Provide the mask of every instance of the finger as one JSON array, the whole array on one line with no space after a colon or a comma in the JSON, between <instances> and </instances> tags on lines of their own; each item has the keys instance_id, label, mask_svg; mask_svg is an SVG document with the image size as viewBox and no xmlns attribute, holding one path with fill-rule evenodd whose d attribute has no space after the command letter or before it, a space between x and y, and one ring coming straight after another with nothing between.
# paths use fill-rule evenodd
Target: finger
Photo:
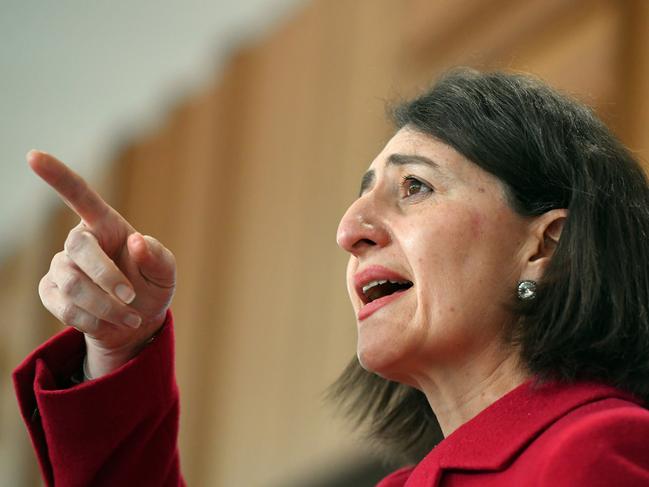
<instances>
[{"instance_id":1,"label":"finger","mask_svg":"<svg viewBox=\"0 0 649 487\"><path fill-rule=\"evenodd\" d=\"M86 311L67 301L62 297L56 285L45 276L39 285L39 293L43 304L50 313L62 323L68 326L71 326L84 333L93 333L97 330L99 322L97 318Z\"/></svg>"},{"instance_id":2,"label":"finger","mask_svg":"<svg viewBox=\"0 0 649 487\"><path fill-rule=\"evenodd\" d=\"M127 241L127 245L129 252L138 266L142 275L150 282L159 287L166 288L172 288L175 286L176 270L175 256L157 240L150 236L144 236L136 232L130 235Z\"/></svg>"},{"instance_id":3,"label":"finger","mask_svg":"<svg viewBox=\"0 0 649 487\"><path fill-rule=\"evenodd\" d=\"M84 179L54 157L44 152L33 150L25 156L32 170L56 191L67 205L80 216L85 223L92 228L111 213L111 208L95 191L90 188Z\"/></svg>"},{"instance_id":4,"label":"finger","mask_svg":"<svg viewBox=\"0 0 649 487\"><path fill-rule=\"evenodd\" d=\"M104 252L95 236L82 225L72 230L69 234L64 245L65 253L85 274L103 290L128 304L134 300L135 296L133 286L111 258Z\"/></svg>"},{"instance_id":5,"label":"finger","mask_svg":"<svg viewBox=\"0 0 649 487\"><path fill-rule=\"evenodd\" d=\"M136 329L141 323L141 317L132 309L108 294L100 288L70 262L66 263L60 258L58 263L54 265L49 278L57 287L60 299L82 309L98 319L118 325L125 325Z\"/></svg>"}]
</instances>

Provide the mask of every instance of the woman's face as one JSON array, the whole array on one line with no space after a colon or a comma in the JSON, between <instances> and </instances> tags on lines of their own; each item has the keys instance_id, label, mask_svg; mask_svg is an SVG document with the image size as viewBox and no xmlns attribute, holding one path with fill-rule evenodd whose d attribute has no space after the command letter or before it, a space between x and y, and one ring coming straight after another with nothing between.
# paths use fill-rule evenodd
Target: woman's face
<instances>
[{"instance_id":1,"label":"woman's face","mask_svg":"<svg viewBox=\"0 0 649 487\"><path fill-rule=\"evenodd\" d=\"M417 385L426 374L449 367L458 370L488 354L501 344L503 326L511 323L513 317L504 305L511 301L525 264L525 246L530 224L510 208L499 180L472 163L448 145L408 128L398 131L373 162L363 178L361 193L342 218L337 233L338 244L350 254L347 272L348 293L357 316L358 332L358 357L364 367L390 379Z\"/></svg>"}]
</instances>

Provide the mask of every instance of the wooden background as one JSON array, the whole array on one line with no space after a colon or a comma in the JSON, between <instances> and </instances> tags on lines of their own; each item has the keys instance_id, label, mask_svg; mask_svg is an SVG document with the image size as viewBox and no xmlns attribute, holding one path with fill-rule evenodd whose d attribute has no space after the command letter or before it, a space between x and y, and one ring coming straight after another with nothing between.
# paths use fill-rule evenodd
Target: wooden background
<instances>
[{"instance_id":1,"label":"wooden background","mask_svg":"<svg viewBox=\"0 0 649 487\"><path fill-rule=\"evenodd\" d=\"M178 291L173 306L177 323L177 372L182 395L181 446L183 470L190 486L266 486L299 485L367 461L369 450L323 400L323 393L355 352L355 324L344 286L345 254L335 246L336 223L357 192L360 175L392 133L384 115L385 103L415 94L449 66L499 67L530 72L590 103L640 158L647 160L649 142L649 2L642 0L318 0L309 2L269 35L235 52L225 71L202 92L178 102L155 132L143 139L126 140L96 186L140 231L157 237L176 253L179 269ZM10 371L31 349L61 328L42 309L35 289L75 220L69 211L59 207L31 240L0 267L0 372L0 485L39 486L35 460L18 414L9 379Z\"/></svg>"}]
</instances>

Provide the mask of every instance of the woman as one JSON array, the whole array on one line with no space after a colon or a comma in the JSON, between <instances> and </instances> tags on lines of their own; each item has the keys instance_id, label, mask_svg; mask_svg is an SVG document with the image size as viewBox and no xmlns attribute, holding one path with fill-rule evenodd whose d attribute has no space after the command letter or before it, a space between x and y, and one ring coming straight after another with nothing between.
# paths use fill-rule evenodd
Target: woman
<instances>
[{"instance_id":1,"label":"woman","mask_svg":"<svg viewBox=\"0 0 649 487\"><path fill-rule=\"evenodd\" d=\"M643 446L649 435L649 412L642 406L649 395L649 276L648 272L649 188L639 165L589 110L525 76L457 70L446 75L430 91L394 112L398 130L362 178L360 195L343 217L338 232L338 244L350 254L346 283L358 321L358 355L333 389L360 421L368 418L375 437L394 444L418 463L384 478L380 487L412 486L607 485L649 485L649 457ZM29 153L31 168L57 190L82 219L40 285L44 305L64 323L83 331L68 330L35 351L14 373L19 400L47 482L65 485L181 484L176 446L178 398L173 376L171 318L167 311L174 284L174 258L159 242L139 234L64 165L42 153ZM84 383L69 387L65 379L83 369Z\"/></svg>"}]
</instances>

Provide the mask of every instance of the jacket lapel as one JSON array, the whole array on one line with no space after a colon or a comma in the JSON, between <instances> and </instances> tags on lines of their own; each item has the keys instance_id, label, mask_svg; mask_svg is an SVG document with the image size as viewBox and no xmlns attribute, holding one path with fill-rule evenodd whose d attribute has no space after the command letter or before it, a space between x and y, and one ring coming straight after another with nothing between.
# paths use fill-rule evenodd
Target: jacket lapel
<instances>
[{"instance_id":1,"label":"jacket lapel","mask_svg":"<svg viewBox=\"0 0 649 487\"><path fill-rule=\"evenodd\" d=\"M514 389L478 414L451 434L429 453L415 468L404 487L432 487L440 485L443 471L448 469L463 470L497 471L506 468L520 452L548 427L572 410L585 404L606 398L614 397L639 402L631 395L609 386L595 383L584 383L568 384L556 382L539 383L531 380Z\"/></svg>"}]
</instances>

